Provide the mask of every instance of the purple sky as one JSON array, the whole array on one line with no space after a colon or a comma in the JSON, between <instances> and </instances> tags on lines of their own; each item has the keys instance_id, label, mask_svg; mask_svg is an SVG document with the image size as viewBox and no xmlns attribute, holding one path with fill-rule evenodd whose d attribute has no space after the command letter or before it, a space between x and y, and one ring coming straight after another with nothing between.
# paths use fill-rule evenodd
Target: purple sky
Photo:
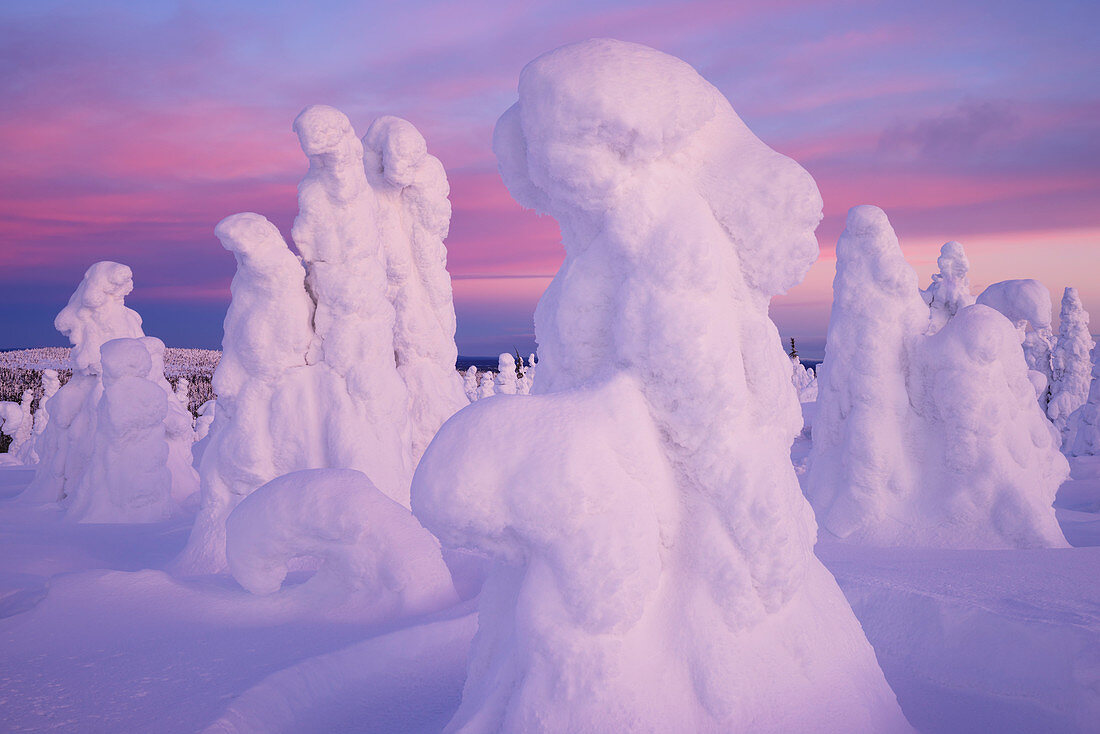
<instances>
[{"instance_id":1,"label":"purple sky","mask_svg":"<svg viewBox=\"0 0 1100 734\"><path fill-rule=\"evenodd\" d=\"M176 346L218 346L234 262L212 235L213 225L227 214L250 210L265 214L287 234L296 209L295 188L307 165L289 125L300 109L313 102L344 109L361 133L378 114L397 114L417 124L449 172L454 213L448 245L463 354L532 348L531 312L561 258L556 223L520 210L499 182L489 142L495 118L513 102L519 71L532 57L565 43L601 35L641 42L684 58L723 91L749 126L769 145L795 158L815 176L824 195L826 219L818 231L823 255L805 283L772 305L782 335L798 337L806 354L819 353L827 322L835 243L848 207L869 202L887 209L910 261L926 284L941 243L958 238L970 256L975 290L1007 277L1038 277L1052 290L1056 308L1063 286L1076 285L1100 324L1100 111L1100 2L665 2L381 3L77 2L9 1L0 6L0 151L0 298L3 328L0 348L64 343L51 322L91 262L111 258L132 266L137 286L129 302L145 316L146 331Z\"/></svg>"}]
</instances>

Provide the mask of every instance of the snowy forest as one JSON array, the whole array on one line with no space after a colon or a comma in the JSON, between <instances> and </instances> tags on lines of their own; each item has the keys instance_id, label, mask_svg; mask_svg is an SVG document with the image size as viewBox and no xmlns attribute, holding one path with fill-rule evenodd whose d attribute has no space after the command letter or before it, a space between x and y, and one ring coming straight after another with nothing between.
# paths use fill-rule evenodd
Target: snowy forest
<instances>
[{"instance_id":1,"label":"snowy forest","mask_svg":"<svg viewBox=\"0 0 1100 734\"><path fill-rule=\"evenodd\" d=\"M495 369L459 368L454 299L446 243L452 215L447 171L413 123L386 115L357 130L340 109L311 104L292 120L305 165L289 240L263 213L241 212L209 225L236 267L220 352L166 347L127 303L135 273L122 262L92 262L53 322L72 346L0 353L0 728L7 731L318 732L1096 732L1100 726L1100 358L1077 287L1097 275L1084 270L1055 297L1038 279L1001 280L977 292L962 243L944 243L930 282L921 282L883 208L854 200L838 242L824 361L807 366L768 314L772 299L800 283L818 257L822 194L808 171L757 138L718 89L681 59L635 43L592 39L539 55L518 76L518 99L498 117L491 141L501 178L516 202L558 222L565 259L534 310L536 354L501 353Z\"/></svg>"}]
</instances>

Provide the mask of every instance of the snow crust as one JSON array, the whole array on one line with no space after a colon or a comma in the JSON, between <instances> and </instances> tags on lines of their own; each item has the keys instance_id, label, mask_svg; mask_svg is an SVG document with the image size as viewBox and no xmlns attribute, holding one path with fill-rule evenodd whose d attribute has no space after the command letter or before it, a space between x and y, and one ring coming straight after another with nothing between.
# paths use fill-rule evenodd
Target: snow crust
<instances>
[{"instance_id":1,"label":"snow crust","mask_svg":"<svg viewBox=\"0 0 1100 734\"><path fill-rule=\"evenodd\" d=\"M838 244L834 297L805 488L822 526L834 535L867 545L969 548L1064 547L1052 506L1054 495L1069 471L1056 432L1036 405L1019 336L1004 316L984 305L965 306L937 331L928 329L926 311L917 290L915 274L905 261L885 213L874 206L853 207Z\"/></svg>"},{"instance_id":2,"label":"snow crust","mask_svg":"<svg viewBox=\"0 0 1100 734\"><path fill-rule=\"evenodd\" d=\"M1063 447L1068 449L1073 443L1071 415L1087 402L1091 379L1091 364L1090 355L1095 345L1089 330L1089 315L1084 308L1076 288L1066 287L1061 303L1059 333L1051 357L1052 372L1051 395L1046 413L1062 436Z\"/></svg>"},{"instance_id":3,"label":"snow crust","mask_svg":"<svg viewBox=\"0 0 1100 734\"><path fill-rule=\"evenodd\" d=\"M255 490L233 510L227 521L227 558L232 575L246 590L262 595L278 592L307 598L310 603L350 610L357 621L376 621L432 611L457 603L458 599L437 541L405 508L380 492L363 473L347 469L311 469L285 474ZM321 559L321 565L309 580L295 587L283 588L292 561L304 557Z\"/></svg>"},{"instance_id":4,"label":"snow crust","mask_svg":"<svg viewBox=\"0 0 1100 734\"><path fill-rule=\"evenodd\" d=\"M413 481L413 511L447 548L473 551L491 559L463 700L449 731L618 731L625 730L888 731L909 729L846 601L813 552L814 518L798 487L788 450L802 423L786 356L767 314L768 299L799 281L818 253L813 231L822 214L815 182L795 162L769 149L750 132L719 92L682 61L636 44L599 39L563 47L529 63L520 77L519 100L496 124L494 147L506 185L519 201L559 220L567 259L535 310L540 362L534 394L479 401L447 421L426 452ZM708 355L685 372L678 357L686 354Z\"/></svg>"}]
</instances>

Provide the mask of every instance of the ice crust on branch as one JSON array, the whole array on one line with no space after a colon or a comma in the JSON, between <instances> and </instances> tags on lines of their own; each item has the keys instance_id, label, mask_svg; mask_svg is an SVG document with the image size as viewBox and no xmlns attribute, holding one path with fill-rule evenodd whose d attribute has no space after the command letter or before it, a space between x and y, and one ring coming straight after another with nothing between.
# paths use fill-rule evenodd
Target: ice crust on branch
<instances>
[{"instance_id":1,"label":"ice crust on branch","mask_svg":"<svg viewBox=\"0 0 1100 734\"><path fill-rule=\"evenodd\" d=\"M519 100L496 124L494 147L506 185L519 202L559 220L566 259L535 311L540 360L534 394L478 401L445 424L425 454L413 482L413 510L447 549L473 551L491 559L463 700L448 731L623 731L627 730L894 731L909 729L851 610L828 572L813 555L814 521L791 466L789 449L802 424L787 357L767 313L769 298L799 282L818 253L813 231L821 217L821 200L812 178L795 162L769 149L750 132L719 92L682 61L637 44L598 39L564 47L532 61L520 75ZM681 355L708 355L684 370Z\"/></svg>"},{"instance_id":2,"label":"ice crust on branch","mask_svg":"<svg viewBox=\"0 0 1100 734\"><path fill-rule=\"evenodd\" d=\"M975 304L961 309L930 335L914 272L906 263L885 213L874 206L854 207L838 243L834 298L820 388L806 488L822 527L838 537L873 546L978 548L1065 547L1052 507L1054 495L1069 471L1055 431L1036 403L1025 356L1013 324L992 308Z\"/></svg>"},{"instance_id":3,"label":"ice crust on branch","mask_svg":"<svg viewBox=\"0 0 1100 734\"><path fill-rule=\"evenodd\" d=\"M294 472L278 477L253 492L234 509L227 523L227 554L229 567L236 580L251 593L266 595L278 592L289 599L350 611L357 623L372 622L399 616L430 612L458 602L438 541L405 508L384 495L361 472L347 469L315 469ZM282 588L292 560L305 557L322 560L314 576L296 587Z\"/></svg>"},{"instance_id":4,"label":"ice crust on branch","mask_svg":"<svg viewBox=\"0 0 1100 734\"><path fill-rule=\"evenodd\" d=\"M299 211L291 232L301 258L295 256L274 226L259 214L237 214L219 223L215 233L237 260L232 302L226 320L222 359L213 378L219 400L202 459L202 505L190 541L176 568L188 574L225 571L225 521L234 507L259 486L283 474L302 469L347 468L362 471L386 496L407 507L412 468L439 425L468 401L455 368L454 311L443 243L449 224L448 184L440 162L428 153L424 139L409 122L392 117L379 118L360 142L346 115L331 107L316 104L303 110L293 123L310 168L299 186Z\"/></svg>"}]
</instances>

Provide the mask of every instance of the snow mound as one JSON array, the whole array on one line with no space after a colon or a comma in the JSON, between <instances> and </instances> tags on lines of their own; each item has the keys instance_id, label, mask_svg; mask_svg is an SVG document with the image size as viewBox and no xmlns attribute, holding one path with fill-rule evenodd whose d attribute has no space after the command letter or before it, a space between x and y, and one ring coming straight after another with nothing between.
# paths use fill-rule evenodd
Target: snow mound
<instances>
[{"instance_id":1,"label":"snow mound","mask_svg":"<svg viewBox=\"0 0 1100 734\"><path fill-rule=\"evenodd\" d=\"M813 231L821 216L821 200L812 178L793 161L772 151L752 134L718 91L684 62L645 47L611 40L593 40L564 47L536 59L520 74L519 101L498 120L493 142L505 183L520 202L559 220L567 258L535 310L540 374L532 396L501 395L466 408L441 427L413 477L413 509L446 548L480 553L494 564L481 594L479 624L463 698L449 731L622 731L629 730L886 731L909 730L857 622L832 578L814 556L812 511L801 496L788 452L802 424L787 357L767 313L769 297L799 282L818 253ZM683 370L682 355L708 355Z\"/></svg>"},{"instance_id":2,"label":"snow mound","mask_svg":"<svg viewBox=\"0 0 1100 734\"><path fill-rule=\"evenodd\" d=\"M1093 354L1092 377L1086 403L1076 411L1071 422L1074 431L1072 442L1069 446L1071 454L1075 456L1100 455L1100 350L1094 349Z\"/></svg>"},{"instance_id":3,"label":"snow mound","mask_svg":"<svg viewBox=\"0 0 1100 734\"><path fill-rule=\"evenodd\" d=\"M264 595L281 590L292 560L307 557L322 558L322 564L308 581L283 593L309 596L320 604L354 606L356 621L376 621L437 610L459 601L437 542L406 509L384 495L361 472L345 469L314 469L290 473L265 484L242 501L227 519L226 547L228 563L235 580L252 593Z\"/></svg>"}]
</instances>

